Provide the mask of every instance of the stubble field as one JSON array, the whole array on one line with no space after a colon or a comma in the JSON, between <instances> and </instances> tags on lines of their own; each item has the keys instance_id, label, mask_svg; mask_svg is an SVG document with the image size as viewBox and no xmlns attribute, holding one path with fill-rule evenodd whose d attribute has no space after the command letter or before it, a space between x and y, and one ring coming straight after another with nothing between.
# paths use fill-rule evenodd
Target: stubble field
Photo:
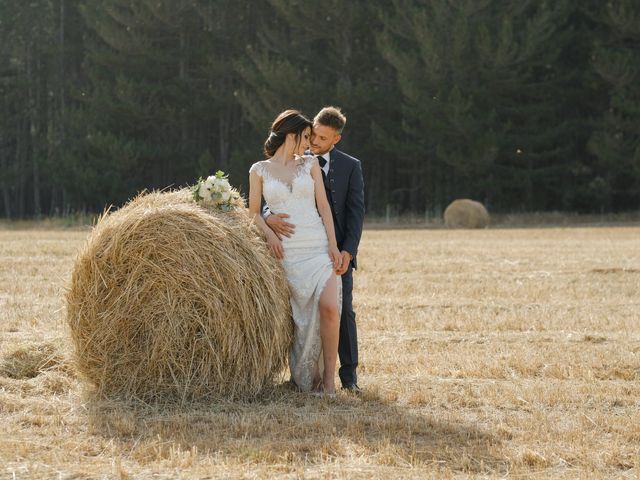
<instances>
[{"instance_id":1,"label":"stubble field","mask_svg":"<svg viewBox=\"0 0 640 480\"><path fill-rule=\"evenodd\" d=\"M256 401L160 408L94 401L84 396L68 360L62 291L68 281L75 254L88 232L84 230L0 230L0 478L274 478L399 478L502 477L525 478L640 478L640 227L498 229L479 231L414 230L365 230L354 291L361 352L360 383L366 392L361 398L339 394L336 400L315 399L279 386Z\"/></svg>"}]
</instances>

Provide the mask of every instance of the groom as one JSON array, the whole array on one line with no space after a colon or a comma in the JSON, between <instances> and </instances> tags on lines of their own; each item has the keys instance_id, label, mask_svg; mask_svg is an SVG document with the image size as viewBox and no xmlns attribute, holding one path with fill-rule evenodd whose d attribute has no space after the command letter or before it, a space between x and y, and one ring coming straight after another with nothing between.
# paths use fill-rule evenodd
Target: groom
<instances>
[{"instance_id":1,"label":"groom","mask_svg":"<svg viewBox=\"0 0 640 480\"><path fill-rule=\"evenodd\" d=\"M343 389L359 393L356 370L358 363L357 333L355 315L352 304L353 270L357 268L356 255L363 227L364 213L364 185L360 161L336 149L335 145L340 141L342 131L346 123L346 118L338 107L325 107L314 118L310 144L312 152L318 159L322 171L326 193L332 210L338 248L341 252L342 260L338 273L342 276L342 293L343 297L338 350L340 362L339 374ZM266 219L267 224L280 237L293 235L296 226L285 221L290 216L283 212L276 214L270 214Z\"/></svg>"}]
</instances>

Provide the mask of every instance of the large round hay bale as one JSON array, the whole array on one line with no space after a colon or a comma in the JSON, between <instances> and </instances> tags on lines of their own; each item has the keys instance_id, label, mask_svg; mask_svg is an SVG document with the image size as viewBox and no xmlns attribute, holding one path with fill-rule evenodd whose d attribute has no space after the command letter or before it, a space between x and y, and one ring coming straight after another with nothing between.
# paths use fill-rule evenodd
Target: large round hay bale
<instances>
[{"instance_id":1,"label":"large round hay bale","mask_svg":"<svg viewBox=\"0 0 640 480\"><path fill-rule=\"evenodd\" d=\"M79 373L103 395L148 400L195 400L214 397L238 398L255 395L283 372L291 340L292 330L287 283L279 263L268 251L246 211L227 213L209 211L190 200L190 192L184 191L143 194L116 212L103 216L93 230L76 261L67 295L67 319L75 349L75 364Z\"/></svg>"},{"instance_id":2,"label":"large round hay bale","mask_svg":"<svg viewBox=\"0 0 640 480\"><path fill-rule=\"evenodd\" d=\"M482 203L468 199L456 199L445 209L444 216L444 223L447 228L486 228L489 224L490 218L486 209Z\"/></svg>"}]
</instances>

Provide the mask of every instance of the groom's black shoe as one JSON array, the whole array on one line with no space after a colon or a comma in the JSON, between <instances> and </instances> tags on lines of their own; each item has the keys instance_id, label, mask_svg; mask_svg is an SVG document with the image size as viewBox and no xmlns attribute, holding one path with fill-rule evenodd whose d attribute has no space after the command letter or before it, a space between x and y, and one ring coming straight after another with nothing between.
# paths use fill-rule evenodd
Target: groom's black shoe
<instances>
[{"instance_id":1,"label":"groom's black shoe","mask_svg":"<svg viewBox=\"0 0 640 480\"><path fill-rule=\"evenodd\" d=\"M352 384L348 385L343 385L342 390L355 395L361 395L363 392L361 388L356 384Z\"/></svg>"}]
</instances>

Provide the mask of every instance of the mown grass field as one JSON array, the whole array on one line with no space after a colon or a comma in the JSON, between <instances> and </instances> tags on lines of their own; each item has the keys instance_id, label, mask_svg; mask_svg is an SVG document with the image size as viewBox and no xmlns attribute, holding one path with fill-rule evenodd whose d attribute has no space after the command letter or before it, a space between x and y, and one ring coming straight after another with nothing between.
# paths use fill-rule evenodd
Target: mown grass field
<instances>
[{"instance_id":1,"label":"mown grass field","mask_svg":"<svg viewBox=\"0 0 640 480\"><path fill-rule=\"evenodd\" d=\"M640 478L640 227L496 229L480 231L413 230L365 230L354 288L361 354L360 383L367 393L360 398L340 394L336 400L315 399L280 387L253 402L232 402L161 409L96 401L85 397L69 363L62 292L87 230L0 229L0 478L273 478L436 478L487 477L541 478Z\"/></svg>"}]
</instances>

